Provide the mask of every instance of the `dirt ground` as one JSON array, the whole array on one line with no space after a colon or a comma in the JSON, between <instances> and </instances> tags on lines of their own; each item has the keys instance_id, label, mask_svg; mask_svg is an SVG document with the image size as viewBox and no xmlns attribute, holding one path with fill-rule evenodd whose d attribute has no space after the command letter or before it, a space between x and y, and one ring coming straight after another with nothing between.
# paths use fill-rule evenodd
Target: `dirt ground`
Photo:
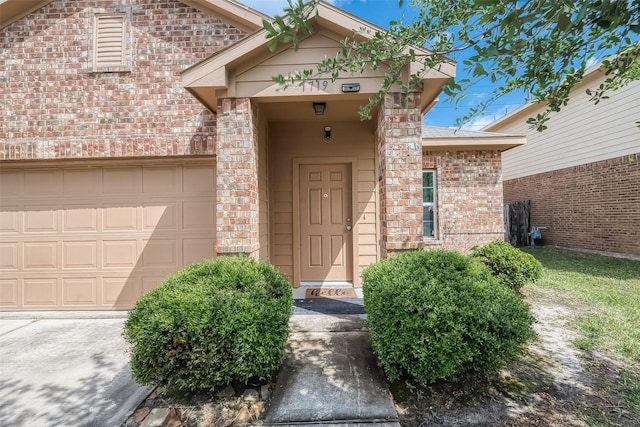
<instances>
[{"instance_id":1,"label":"dirt ground","mask_svg":"<svg viewBox=\"0 0 640 427\"><path fill-rule=\"evenodd\" d=\"M601 354L584 354L571 345L576 335L568 328L568 323L580 308L571 308L553 301L548 295L527 295L537 320L535 327L538 337L537 341L531 344L522 360L505 369L497 378L474 381L468 379L464 385L447 385L444 390L436 387L416 393L404 402L396 404L402 426L412 427L431 426L510 426L640 426L640 415L624 405L618 393L621 369L632 369Z\"/></svg>"}]
</instances>

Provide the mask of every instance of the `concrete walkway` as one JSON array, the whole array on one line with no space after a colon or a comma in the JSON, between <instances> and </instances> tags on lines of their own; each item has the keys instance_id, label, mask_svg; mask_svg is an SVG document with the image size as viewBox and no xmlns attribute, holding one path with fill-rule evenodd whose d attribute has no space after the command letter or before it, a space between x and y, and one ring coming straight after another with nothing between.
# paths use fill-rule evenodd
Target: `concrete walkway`
<instances>
[{"instance_id":1,"label":"concrete walkway","mask_svg":"<svg viewBox=\"0 0 640 427\"><path fill-rule=\"evenodd\" d=\"M59 426L120 426L137 406L150 393L149 389L138 386L131 377L127 346L121 334L126 312L92 312L36 313L0 313L0 426L20 427Z\"/></svg>"},{"instance_id":2,"label":"concrete walkway","mask_svg":"<svg viewBox=\"0 0 640 427\"><path fill-rule=\"evenodd\" d=\"M264 420L264 425L318 425L353 426L364 424L394 427L399 425L397 416L385 378L373 355L365 325L365 315L294 314L290 322L291 332L288 344L286 361L280 371L271 402Z\"/></svg>"}]
</instances>

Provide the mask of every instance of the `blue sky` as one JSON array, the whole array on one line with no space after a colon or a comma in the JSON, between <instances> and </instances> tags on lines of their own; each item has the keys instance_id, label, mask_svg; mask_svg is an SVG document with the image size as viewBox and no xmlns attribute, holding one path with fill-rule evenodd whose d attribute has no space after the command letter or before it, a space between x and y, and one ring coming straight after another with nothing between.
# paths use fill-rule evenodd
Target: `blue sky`
<instances>
[{"instance_id":1,"label":"blue sky","mask_svg":"<svg viewBox=\"0 0 640 427\"><path fill-rule=\"evenodd\" d=\"M410 1L406 0L403 9L399 8L397 0L334 0L329 2L361 18L386 29L390 20L398 20L404 16L404 20L410 20L416 13L407 5ZM488 98L494 86L489 80L477 82L468 92L458 107L453 103L447 102L444 94L440 96L440 101L425 117L424 121L426 125L449 127L454 125L458 117L462 116L474 105ZM478 117L463 128L478 130L496 119L517 108L525 103L525 93L514 93L501 98L487 110L484 117ZM238 0L243 3L262 12L270 15L281 14L283 7L287 5L287 0ZM461 79L466 78L462 65L457 66L457 77ZM462 52L459 57L452 58L460 64L470 52Z\"/></svg>"}]
</instances>

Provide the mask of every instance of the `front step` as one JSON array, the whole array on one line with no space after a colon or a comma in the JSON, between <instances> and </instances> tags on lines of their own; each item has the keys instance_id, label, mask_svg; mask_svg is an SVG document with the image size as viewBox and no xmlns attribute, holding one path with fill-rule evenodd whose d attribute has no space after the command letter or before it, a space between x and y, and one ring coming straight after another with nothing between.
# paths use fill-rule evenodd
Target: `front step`
<instances>
[{"instance_id":1,"label":"front step","mask_svg":"<svg viewBox=\"0 0 640 427\"><path fill-rule=\"evenodd\" d=\"M292 331L287 342L287 355L278 375L270 404L263 421L264 425L297 426L320 426L324 425L341 426L358 426L373 425L398 427L398 418L386 380L373 354L368 333L364 331L330 332L304 332ZM363 322L362 317L355 317L354 322ZM340 318L346 321L354 316Z\"/></svg>"},{"instance_id":2,"label":"front step","mask_svg":"<svg viewBox=\"0 0 640 427\"><path fill-rule=\"evenodd\" d=\"M289 329L291 333L302 332L362 332L367 331L366 318L366 314L346 315L334 315L312 314L294 315L289 319Z\"/></svg>"}]
</instances>

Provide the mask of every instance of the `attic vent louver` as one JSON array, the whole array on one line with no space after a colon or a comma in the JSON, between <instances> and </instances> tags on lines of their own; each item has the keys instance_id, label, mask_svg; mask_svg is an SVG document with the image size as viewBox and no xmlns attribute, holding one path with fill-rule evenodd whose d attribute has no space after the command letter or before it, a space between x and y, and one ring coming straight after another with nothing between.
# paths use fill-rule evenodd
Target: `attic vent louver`
<instances>
[{"instance_id":1,"label":"attic vent louver","mask_svg":"<svg viewBox=\"0 0 640 427\"><path fill-rule=\"evenodd\" d=\"M95 67L98 68L124 66L125 44L125 25L124 14L96 14L95 49Z\"/></svg>"}]
</instances>

